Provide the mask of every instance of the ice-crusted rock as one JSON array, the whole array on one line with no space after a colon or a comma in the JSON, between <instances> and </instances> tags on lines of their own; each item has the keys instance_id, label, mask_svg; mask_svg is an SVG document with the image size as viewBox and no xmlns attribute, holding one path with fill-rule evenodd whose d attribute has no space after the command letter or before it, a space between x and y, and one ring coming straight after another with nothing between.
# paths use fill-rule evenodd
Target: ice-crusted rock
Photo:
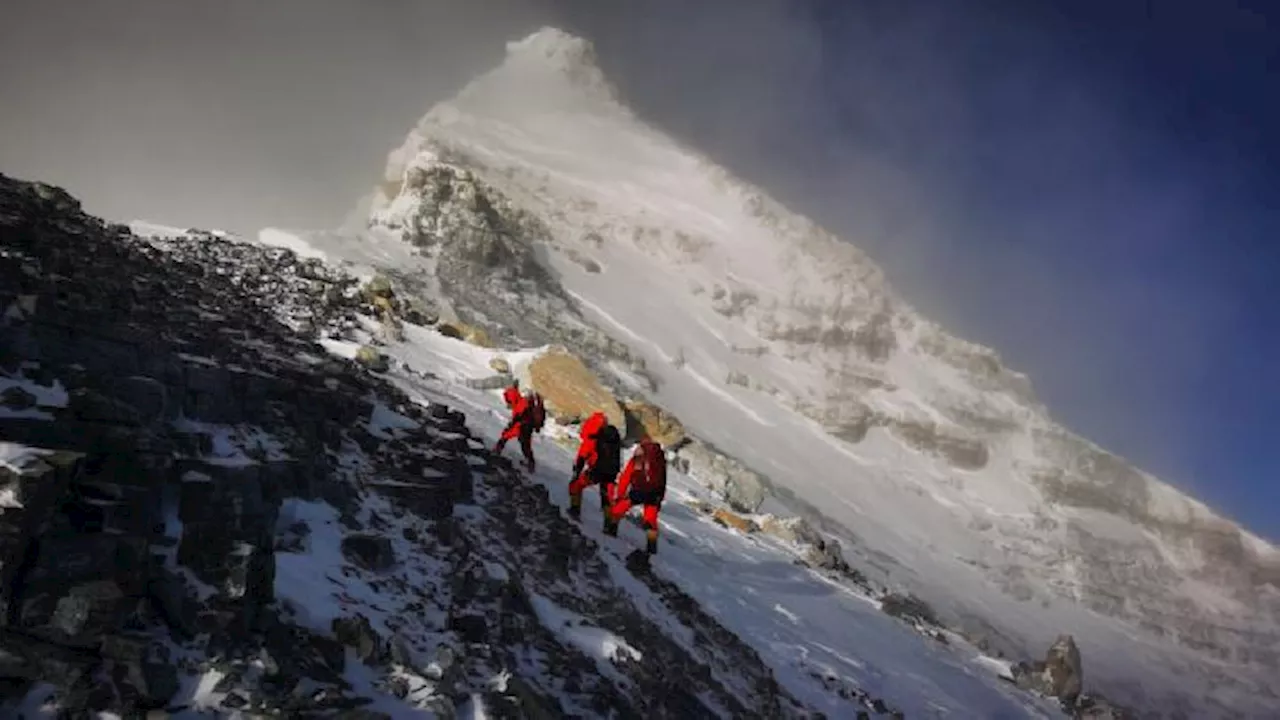
<instances>
[{"instance_id":1,"label":"ice-crusted rock","mask_svg":"<svg viewBox=\"0 0 1280 720\"><path fill-rule=\"evenodd\" d=\"M1019 685L1059 700L1067 707L1073 707L1082 691L1083 683L1083 672L1080 652L1071 635L1060 635L1047 652L1044 660L1031 663L1019 663L1013 669L1014 680Z\"/></svg>"}]
</instances>

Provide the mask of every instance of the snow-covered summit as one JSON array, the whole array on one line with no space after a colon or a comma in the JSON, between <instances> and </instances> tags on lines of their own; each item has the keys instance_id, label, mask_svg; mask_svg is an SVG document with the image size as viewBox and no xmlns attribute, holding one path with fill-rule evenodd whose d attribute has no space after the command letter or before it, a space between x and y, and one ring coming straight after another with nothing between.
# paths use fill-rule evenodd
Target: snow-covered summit
<instances>
[{"instance_id":1,"label":"snow-covered summit","mask_svg":"<svg viewBox=\"0 0 1280 720\"><path fill-rule=\"evenodd\" d=\"M584 72L602 74L597 66L597 60L593 44L588 40L572 35L553 27L544 27L522 39L508 42L506 46L508 57L507 62L540 63L547 63L568 73Z\"/></svg>"},{"instance_id":2,"label":"snow-covered summit","mask_svg":"<svg viewBox=\"0 0 1280 720\"><path fill-rule=\"evenodd\" d=\"M770 479L775 497L840 529L868 566L924 594L976 633L1026 647L1043 647L1062 631L1072 632L1108 686L1150 705L1196 702L1248 708L1272 692L1280 659L1271 648L1280 629L1280 551L1198 502L1053 422L1023 374L1005 366L995 351L952 336L895 293L878 267L859 250L636 118L611 90L585 42L547 28L509 46L506 61L427 113L389 156L385 176L374 192L363 242L331 237L325 251L420 278L459 313L501 339L565 342L674 415L696 435Z\"/></svg>"}]
</instances>

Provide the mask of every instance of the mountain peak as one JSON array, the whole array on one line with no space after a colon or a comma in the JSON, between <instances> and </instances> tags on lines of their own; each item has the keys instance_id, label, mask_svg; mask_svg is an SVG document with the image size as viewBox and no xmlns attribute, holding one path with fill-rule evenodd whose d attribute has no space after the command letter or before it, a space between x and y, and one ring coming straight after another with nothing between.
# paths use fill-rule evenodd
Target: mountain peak
<instances>
[{"instance_id":1,"label":"mountain peak","mask_svg":"<svg viewBox=\"0 0 1280 720\"><path fill-rule=\"evenodd\" d=\"M500 66L472 81L453 102L465 103L469 101L489 105L498 102L509 104L514 101L530 112L543 104L548 108L578 107L584 104L610 106L616 111L621 105L616 91L599 66L594 46L590 41L553 27L544 27L520 39L506 43L506 58Z\"/></svg>"},{"instance_id":2,"label":"mountain peak","mask_svg":"<svg viewBox=\"0 0 1280 720\"><path fill-rule=\"evenodd\" d=\"M508 61L545 63L557 68L566 70L585 69L597 69L594 45L589 41L554 27L545 26L519 40L508 42L506 46Z\"/></svg>"}]
</instances>

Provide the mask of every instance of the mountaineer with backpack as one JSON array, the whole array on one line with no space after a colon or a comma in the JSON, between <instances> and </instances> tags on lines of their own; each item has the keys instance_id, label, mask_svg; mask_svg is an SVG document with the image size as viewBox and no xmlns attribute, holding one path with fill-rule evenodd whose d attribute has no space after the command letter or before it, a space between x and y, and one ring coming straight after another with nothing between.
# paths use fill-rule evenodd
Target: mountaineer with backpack
<instances>
[{"instance_id":1,"label":"mountaineer with backpack","mask_svg":"<svg viewBox=\"0 0 1280 720\"><path fill-rule=\"evenodd\" d=\"M575 460L569 490L569 516L576 520L580 518L583 491L590 485L599 485L601 509L606 514L613 499L612 490L621 465L621 437L616 427L609 423L603 412L595 412L583 424L580 431L581 442Z\"/></svg>"},{"instance_id":2,"label":"mountaineer with backpack","mask_svg":"<svg viewBox=\"0 0 1280 720\"><path fill-rule=\"evenodd\" d=\"M512 415L510 420L493 449L494 454L501 454L507 441L518 438L527 469L531 474L535 469L535 461L532 448L532 434L542 429L545 422L545 409L541 395L533 390L520 396L517 385L514 383L504 391L504 398L511 410Z\"/></svg>"},{"instance_id":3,"label":"mountaineer with backpack","mask_svg":"<svg viewBox=\"0 0 1280 720\"><path fill-rule=\"evenodd\" d=\"M612 537L617 535L619 521L635 505L643 505L643 518L647 541L647 554L656 554L658 534L658 517L661 504L665 497L666 483L666 456L661 446L646 434L641 438L621 474L616 487L614 501L606 515L604 532Z\"/></svg>"}]
</instances>

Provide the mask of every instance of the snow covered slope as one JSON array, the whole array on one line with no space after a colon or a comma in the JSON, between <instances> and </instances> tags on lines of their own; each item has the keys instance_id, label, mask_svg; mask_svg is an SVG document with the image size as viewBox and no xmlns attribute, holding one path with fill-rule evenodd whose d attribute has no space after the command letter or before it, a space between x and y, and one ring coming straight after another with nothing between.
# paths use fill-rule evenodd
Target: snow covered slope
<instances>
[{"instance_id":1,"label":"snow covered slope","mask_svg":"<svg viewBox=\"0 0 1280 720\"><path fill-rule=\"evenodd\" d=\"M584 41L547 28L509 46L505 62L426 114L389 158L386 174L369 199L368 229L360 237L318 233L305 239L316 250L366 266L391 268L450 313L484 326L504 343L564 341L679 418L694 434L768 477L778 498L837 526L863 559L941 606L950 618L989 639L1036 652L1061 631L1077 636L1093 680L1110 693L1149 707L1271 709L1280 686L1280 551L1197 502L1054 423L1023 375L1003 366L995 352L948 335L897 296L874 264L856 249L638 120L618 99Z\"/></svg>"},{"instance_id":2,"label":"snow covered slope","mask_svg":"<svg viewBox=\"0 0 1280 720\"><path fill-rule=\"evenodd\" d=\"M682 473L674 473L662 517L662 547L653 561L653 573L689 594L704 610L754 648L769 665L782 688L806 706L834 717L854 717L867 696L880 698L909 717L1061 717L1046 701L1038 701L998 678L1006 669L955 636L949 646L923 637L881 612L877 601L845 583L824 576L796 563L803 550L795 544L763 534L745 534L716 523L690 506L700 501L712 502L703 487ZM404 341L384 348L399 363L391 377L419 402L445 402L466 412L469 426L493 442L508 419L498 391L469 390L468 381L491 375L490 362L495 356L518 362L522 354L488 350L410 324ZM697 647L696 633L671 614L653 588L632 578L621 557L643 545L643 530L625 522L616 540L603 536L593 502L587 502L582 518L583 532L597 543L612 575L671 635ZM546 598L536 603L544 624L561 632L562 639L607 662L612 656L634 653L627 641L595 627ZM576 428L551 425L533 443L540 467L533 480L545 486L555 506L567 507L566 478L570 475L575 444L556 440L576 436ZM353 354L356 344L328 343L332 353ZM432 377L425 377L415 369L430 369Z\"/></svg>"}]
</instances>

